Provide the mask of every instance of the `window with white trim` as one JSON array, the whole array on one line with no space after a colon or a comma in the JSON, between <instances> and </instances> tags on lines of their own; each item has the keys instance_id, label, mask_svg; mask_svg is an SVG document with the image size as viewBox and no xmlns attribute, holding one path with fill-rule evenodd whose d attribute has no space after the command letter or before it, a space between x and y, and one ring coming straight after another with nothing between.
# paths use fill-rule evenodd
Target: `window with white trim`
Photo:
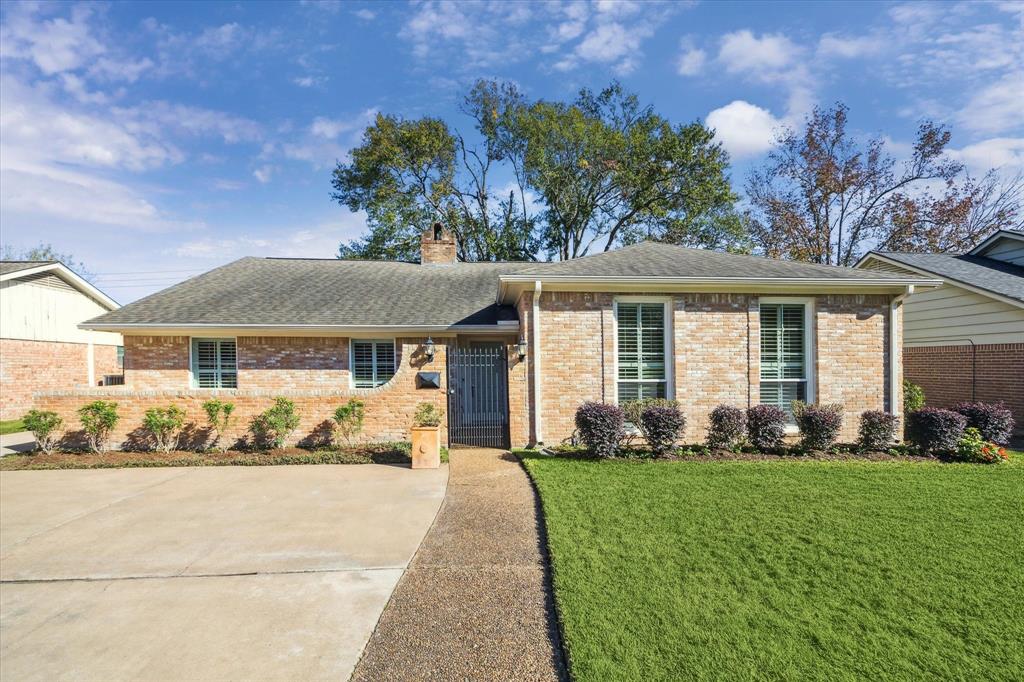
<instances>
[{"instance_id":1,"label":"window with white trim","mask_svg":"<svg viewBox=\"0 0 1024 682\"><path fill-rule=\"evenodd\" d=\"M391 379L396 371L396 357L395 344L393 340L352 340L352 373L353 385L357 388L370 388L382 385Z\"/></svg>"},{"instance_id":2,"label":"window with white trim","mask_svg":"<svg viewBox=\"0 0 1024 682\"><path fill-rule=\"evenodd\" d=\"M796 400L805 401L807 397L808 373L806 326L805 322L806 305L801 303L760 304L760 402L777 406L792 416L792 402Z\"/></svg>"},{"instance_id":3,"label":"window with white trim","mask_svg":"<svg viewBox=\"0 0 1024 682\"><path fill-rule=\"evenodd\" d=\"M667 393L665 318L665 307L664 303L618 302L616 306L617 336L617 360L618 368L617 395L619 404L644 398L665 398Z\"/></svg>"},{"instance_id":4,"label":"window with white trim","mask_svg":"<svg viewBox=\"0 0 1024 682\"><path fill-rule=\"evenodd\" d=\"M192 382L194 388L237 388L237 356L235 339L214 339L192 338Z\"/></svg>"}]
</instances>

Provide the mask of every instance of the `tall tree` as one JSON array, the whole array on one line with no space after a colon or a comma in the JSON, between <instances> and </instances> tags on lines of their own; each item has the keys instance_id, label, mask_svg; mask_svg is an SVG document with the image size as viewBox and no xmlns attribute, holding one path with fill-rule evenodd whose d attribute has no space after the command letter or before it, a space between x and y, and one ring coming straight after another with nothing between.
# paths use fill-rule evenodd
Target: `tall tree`
<instances>
[{"instance_id":1,"label":"tall tree","mask_svg":"<svg viewBox=\"0 0 1024 682\"><path fill-rule=\"evenodd\" d=\"M351 209L367 211L370 232L363 240L342 247L341 255L382 258L414 258L420 230L438 218L457 235L462 260L531 259L543 250L550 258L565 259L645 238L715 248L743 248L745 225L732 209L735 198L727 178L728 156L713 140L713 132L698 123L673 126L615 83L598 94L584 89L573 102L527 101L512 84L479 80L466 97L462 109L472 119L479 144L473 145L439 119L425 118L411 122L380 114L346 164L339 164L333 173L334 198Z\"/></svg>"},{"instance_id":2,"label":"tall tree","mask_svg":"<svg viewBox=\"0 0 1024 682\"><path fill-rule=\"evenodd\" d=\"M81 261L77 260L73 254L59 252L50 244L40 242L37 246L22 250L16 250L10 245L4 245L2 252L2 260L35 261L59 261L77 274L88 280L92 280L94 276Z\"/></svg>"},{"instance_id":3,"label":"tall tree","mask_svg":"<svg viewBox=\"0 0 1024 682\"><path fill-rule=\"evenodd\" d=\"M832 108L815 108L801 131L785 130L763 168L749 174L746 189L752 207L750 225L751 239L766 255L834 265L852 266L868 248L935 251L964 251L986 233L1015 224L1020 214L1020 182L1002 187L995 172L976 180L965 175L963 165L946 153L951 137L949 130L930 122L921 123L909 159L899 162L886 152L884 139L877 137L860 144L847 130L848 108L840 103Z\"/></svg>"}]
</instances>

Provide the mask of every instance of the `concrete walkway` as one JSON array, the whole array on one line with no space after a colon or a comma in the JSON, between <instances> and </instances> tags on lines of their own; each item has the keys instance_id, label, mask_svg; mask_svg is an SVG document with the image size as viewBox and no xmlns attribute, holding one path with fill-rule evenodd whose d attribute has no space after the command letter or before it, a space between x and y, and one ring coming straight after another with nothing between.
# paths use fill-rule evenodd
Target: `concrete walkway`
<instances>
[{"instance_id":1,"label":"concrete walkway","mask_svg":"<svg viewBox=\"0 0 1024 682\"><path fill-rule=\"evenodd\" d=\"M421 470L379 465L227 467L0 472L0 676L5 680L344 680L349 676L387 601L433 520L444 496L448 468Z\"/></svg>"},{"instance_id":2,"label":"concrete walkway","mask_svg":"<svg viewBox=\"0 0 1024 682\"><path fill-rule=\"evenodd\" d=\"M567 680L555 619L537 498L524 471L514 456L497 450L452 450L448 491L439 515L392 596L351 679L361 681L406 680Z\"/></svg>"},{"instance_id":3,"label":"concrete walkway","mask_svg":"<svg viewBox=\"0 0 1024 682\"><path fill-rule=\"evenodd\" d=\"M29 452L33 450L35 446L35 440L33 436L29 431L0 435L0 456L11 454Z\"/></svg>"}]
</instances>

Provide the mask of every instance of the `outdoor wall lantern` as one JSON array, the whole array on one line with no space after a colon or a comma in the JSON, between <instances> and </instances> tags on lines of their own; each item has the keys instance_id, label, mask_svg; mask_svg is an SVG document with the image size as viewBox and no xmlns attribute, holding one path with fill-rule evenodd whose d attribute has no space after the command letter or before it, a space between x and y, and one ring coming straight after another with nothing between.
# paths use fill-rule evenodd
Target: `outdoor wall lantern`
<instances>
[{"instance_id":1,"label":"outdoor wall lantern","mask_svg":"<svg viewBox=\"0 0 1024 682\"><path fill-rule=\"evenodd\" d=\"M518 357L521 360L525 359L527 354L527 342L525 339L521 339L515 346Z\"/></svg>"},{"instance_id":2,"label":"outdoor wall lantern","mask_svg":"<svg viewBox=\"0 0 1024 682\"><path fill-rule=\"evenodd\" d=\"M435 354L435 346L432 337L428 337L428 338L424 346L424 353L425 357L428 362L432 362L434 358Z\"/></svg>"}]
</instances>

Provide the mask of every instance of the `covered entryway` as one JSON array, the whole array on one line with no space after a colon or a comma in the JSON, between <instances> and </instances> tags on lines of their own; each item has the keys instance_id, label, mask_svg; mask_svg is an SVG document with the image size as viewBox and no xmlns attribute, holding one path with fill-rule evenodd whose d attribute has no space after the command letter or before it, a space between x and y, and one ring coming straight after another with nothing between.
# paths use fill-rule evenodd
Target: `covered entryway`
<instances>
[{"instance_id":1,"label":"covered entryway","mask_svg":"<svg viewBox=\"0 0 1024 682\"><path fill-rule=\"evenodd\" d=\"M454 346L449 350L448 363L448 387L449 441L453 445L500 448L508 448L510 444L507 376L508 372L506 348L502 342L481 342L463 346Z\"/></svg>"}]
</instances>

